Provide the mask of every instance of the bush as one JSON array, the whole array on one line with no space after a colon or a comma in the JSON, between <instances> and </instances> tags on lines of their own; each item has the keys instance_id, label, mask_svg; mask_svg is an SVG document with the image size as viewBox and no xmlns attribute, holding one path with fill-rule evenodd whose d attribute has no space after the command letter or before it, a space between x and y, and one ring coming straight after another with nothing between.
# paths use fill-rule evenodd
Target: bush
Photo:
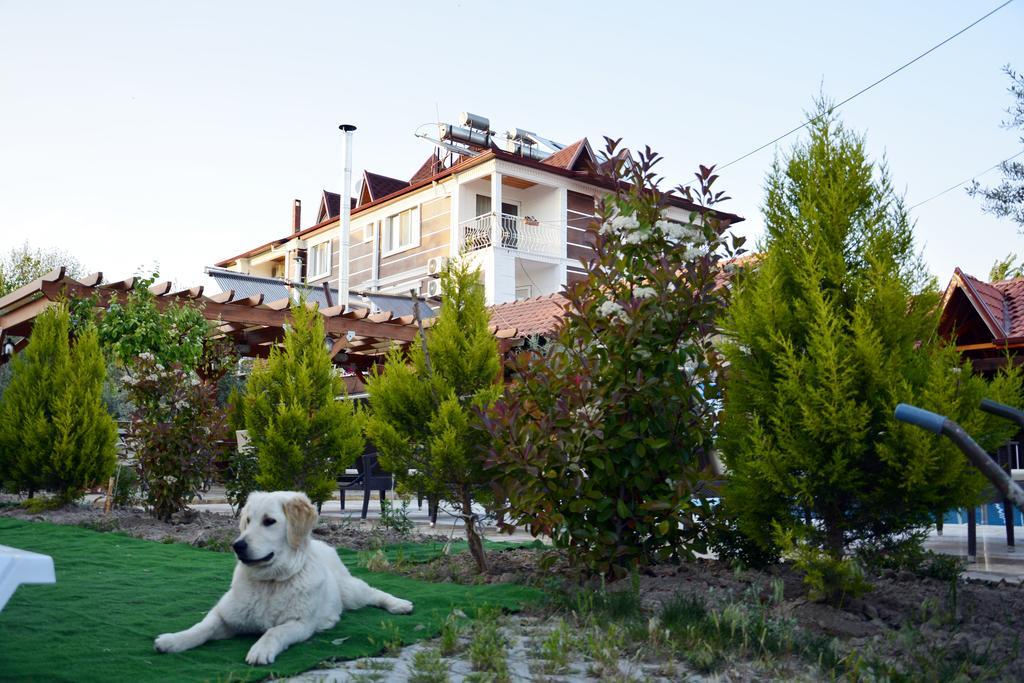
<instances>
[{"instance_id":1,"label":"bush","mask_svg":"<svg viewBox=\"0 0 1024 683\"><path fill-rule=\"evenodd\" d=\"M215 460L220 457L224 448L225 422L223 411L216 407L216 386L203 382L194 370L187 370L177 363L165 368L152 354L144 352L133 360L131 372L124 379L133 408L127 441L135 453L145 503L157 518L168 521L174 513L185 509L202 488Z\"/></svg>"},{"instance_id":2,"label":"bush","mask_svg":"<svg viewBox=\"0 0 1024 683\"><path fill-rule=\"evenodd\" d=\"M268 362L255 365L249 379L244 398L246 427L259 461L258 485L266 490L282 489L304 491L318 507L333 494L338 476L365 449L361 429L352 401L344 400L345 389L340 376L336 373L324 344L325 332L321 315L303 302L292 309L292 323L286 330L283 348L272 348Z\"/></svg>"},{"instance_id":3,"label":"bush","mask_svg":"<svg viewBox=\"0 0 1024 683\"><path fill-rule=\"evenodd\" d=\"M87 486L97 481L105 482L112 472L116 461L116 424L107 412L102 399L105 365L94 328L85 328L72 344L70 337L70 321L67 306L60 304L50 307L37 318L31 339L25 351L12 359L12 378L0 402L0 481L10 481L17 490L28 490L30 496L41 487L55 491L59 502L68 502L78 497Z\"/></svg>"},{"instance_id":4,"label":"bush","mask_svg":"<svg viewBox=\"0 0 1024 683\"><path fill-rule=\"evenodd\" d=\"M131 467L119 464L116 468L115 475L115 484L113 494L112 504L114 507L127 508L134 506L140 501L139 478L137 472Z\"/></svg>"},{"instance_id":5,"label":"bush","mask_svg":"<svg viewBox=\"0 0 1024 683\"><path fill-rule=\"evenodd\" d=\"M518 375L488 416L487 425L494 442L488 466L498 481L499 498L507 498L510 521L526 526L534 535L547 534L580 566L617 577L627 574L633 566L680 559L705 548L698 532L696 492L707 477L714 432L717 359L712 346L716 316L725 304L715 284L721 253L727 251L719 221L709 209L691 212L688 225L666 219L664 198L652 169L660 158L648 149L637 158L620 156L611 142L608 157L619 160L614 179L620 191L600 206L601 224L588 229L597 254L587 266L587 279L567 288L569 304L560 334L544 357L529 353L514 369ZM716 177L711 169L701 167L699 201L710 206L723 197L711 189Z\"/></svg>"},{"instance_id":6,"label":"bush","mask_svg":"<svg viewBox=\"0 0 1024 683\"><path fill-rule=\"evenodd\" d=\"M823 601L838 607L842 607L847 598L856 598L873 588L866 579L860 563L854 558L837 556L804 539L796 538L793 530L776 525L775 530L775 542L785 558L791 561L796 569L804 573L804 582L808 589L808 599L818 601Z\"/></svg>"}]
</instances>

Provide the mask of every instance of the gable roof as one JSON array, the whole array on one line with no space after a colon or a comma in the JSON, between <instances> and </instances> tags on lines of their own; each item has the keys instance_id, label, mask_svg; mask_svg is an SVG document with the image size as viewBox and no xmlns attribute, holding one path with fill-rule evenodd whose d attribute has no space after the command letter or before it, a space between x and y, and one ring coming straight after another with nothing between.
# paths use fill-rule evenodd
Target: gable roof
<instances>
[{"instance_id":1,"label":"gable roof","mask_svg":"<svg viewBox=\"0 0 1024 683\"><path fill-rule=\"evenodd\" d=\"M592 167L596 164L596 158L586 138L582 138L542 160L544 164L573 171L583 171L588 170L587 163Z\"/></svg>"},{"instance_id":2,"label":"gable roof","mask_svg":"<svg viewBox=\"0 0 1024 683\"><path fill-rule=\"evenodd\" d=\"M323 189L318 215L317 224L330 218L338 217L340 207L340 195Z\"/></svg>"},{"instance_id":3,"label":"gable roof","mask_svg":"<svg viewBox=\"0 0 1024 683\"><path fill-rule=\"evenodd\" d=\"M318 213L317 225L327 220L333 219L338 217L340 204L340 195L323 189L321 201ZM357 205L355 196L350 199L350 209L354 209Z\"/></svg>"},{"instance_id":4,"label":"gable roof","mask_svg":"<svg viewBox=\"0 0 1024 683\"><path fill-rule=\"evenodd\" d=\"M440 161L436 153L432 153L413 175L409 181L409 185L413 185L421 181L431 177L436 174L441 170Z\"/></svg>"},{"instance_id":5,"label":"gable roof","mask_svg":"<svg viewBox=\"0 0 1024 683\"><path fill-rule=\"evenodd\" d=\"M364 182L358 205L375 201L395 192L402 190L410 186L409 182L374 173L365 170L363 174Z\"/></svg>"},{"instance_id":6,"label":"gable roof","mask_svg":"<svg viewBox=\"0 0 1024 683\"><path fill-rule=\"evenodd\" d=\"M1003 345L1009 342L1024 341L1024 277L990 283L978 279L956 268L943 297L940 329L947 332L964 323L963 312L953 304L959 294L968 302L972 311L983 324L991 343Z\"/></svg>"}]
</instances>

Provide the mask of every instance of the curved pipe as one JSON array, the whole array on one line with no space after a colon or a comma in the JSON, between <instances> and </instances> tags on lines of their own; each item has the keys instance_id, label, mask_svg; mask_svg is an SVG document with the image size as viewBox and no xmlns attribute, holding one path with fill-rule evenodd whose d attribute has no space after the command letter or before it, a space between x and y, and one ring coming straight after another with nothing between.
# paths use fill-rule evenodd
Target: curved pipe
<instances>
[{"instance_id":1,"label":"curved pipe","mask_svg":"<svg viewBox=\"0 0 1024 683\"><path fill-rule=\"evenodd\" d=\"M895 410L896 419L948 437L963 451L968 458L992 483L1001 494L1024 513L1024 489L1017 485L1008 474L958 424L944 416L908 404L900 403ZM983 402L983 408L994 414L999 414L985 407ZM989 402L997 407L1001 404Z\"/></svg>"}]
</instances>

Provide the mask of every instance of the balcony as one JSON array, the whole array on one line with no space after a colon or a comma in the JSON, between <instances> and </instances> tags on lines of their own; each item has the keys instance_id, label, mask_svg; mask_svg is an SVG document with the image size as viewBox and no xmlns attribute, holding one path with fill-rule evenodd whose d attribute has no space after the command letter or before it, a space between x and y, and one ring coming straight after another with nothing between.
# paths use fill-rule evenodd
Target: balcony
<instances>
[{"instance_id":1,"label":"balcony","mask_svg":"<svg viewBox=\"0 0 1024 683\"><path fill-rule=\"evenodd\" d=\"M564 255L563 226L557 221L538 221L509 214L487 213L459 223L460 254L496 246L526 254L560 257Z\"/></svg>"}]
</instances>

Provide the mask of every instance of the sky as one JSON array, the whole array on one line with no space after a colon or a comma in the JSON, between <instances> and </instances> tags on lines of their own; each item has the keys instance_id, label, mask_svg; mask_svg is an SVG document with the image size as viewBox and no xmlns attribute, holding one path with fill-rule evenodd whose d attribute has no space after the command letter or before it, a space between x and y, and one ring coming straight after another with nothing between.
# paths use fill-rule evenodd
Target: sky
<instances>
[{"instance_id":1,"label":"sky","mask_svg":"<svg viewBox=\"0 0 1024 683\"><path fill-rule=\"evenodd\" d=\"M73 2L0 0L0 253L22 244L66 250L87 269L117 280L154 267L181 287L205 283L204 267L290 233L293 198L303 200L304 227L313 224L322 188L339 191L343 166L340 123L354 123L354 178L364 169L408 179L433 149L412 134L423 123L456 121L463 110L489 117L494 131L521 127L566 144L586 136L597 149L606 134L634 147L649 145L664 156L660 169L670 185L689 180L697 164L725 164L800 124L820 92L839 102L998 7L1002 0L905 2L483 2L275 2L115 1ZM1000 128L1010 102L1004 63L1024 71L1024 0L1017 1L839 110L845 125L865 135L870 157L887 162L896 187L913 206L1021 151L1020 132ZM960 187L914 209L915 235L929 269L944 286L956 266L984 278L993 262L1011 251L1024 255L1024 239L1013 222L985 214ZM723 170L718 186L734 199L721 207L747 218L736 231L756 241L762 232L763 183L776 155L785 155L799 139L797 135ZM979 179L995 185L998 170Z\"/></svg>"}]
</instances>

